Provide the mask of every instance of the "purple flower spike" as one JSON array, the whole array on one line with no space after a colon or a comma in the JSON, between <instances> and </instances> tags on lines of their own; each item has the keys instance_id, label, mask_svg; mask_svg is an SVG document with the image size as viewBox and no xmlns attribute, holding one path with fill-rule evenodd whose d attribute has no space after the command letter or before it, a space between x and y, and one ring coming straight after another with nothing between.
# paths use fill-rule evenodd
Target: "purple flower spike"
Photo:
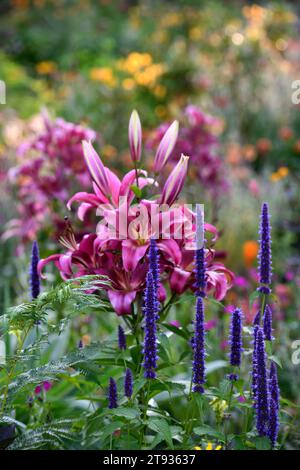
<instances>
[{"instance_id":1,"label":"purple flower spike","mask_svg":"<svg viewBox=\"0 0 300 470\"><path fill-rule=\"evenodd\" d=\"M145 301L144 309L145 325L145 331L144 346L143 350L144 358L143 366L145 370L144 374L145 378L150 379L156 378L155 370L157 366L157 349L156 326L156 322L158 318L158 304L153 276L153 275L150 269L147 274L146 280Z\"/></svg>"},{"instance_id":2,"label":"purple flower spike","mask_svg":"<svg viewBox=\"0 0 300 470\"><path fill-rule=\"evenodd\" d=\"M263 329L259 327L257 333L256 356L256 422L256 426L259 436L266 436L268 433L269 411L269 403L268 384L266 364L266 358L264 338L264 334Z\"/></svg>"},{"instance_id":3,"label":"purple flower spike","mask_svg":"<svg viewBox=\"0 0 300 470\"><path fill-rule=\"evenodd\" d=\"M263 324L265 339L265 340L270 341L272 341L273 337L272 336L272 311L269 305L266 305L264 313Z\"/></svg>"},{"instance_id":4,"label":"purple flower spike","mask_svg":"<svg viewBox=\"0 0 300 470\"><path fill-rule=\"evenodd\" d=\"M255 316L253 322L254 327L256 325L260 326L261 316L261 311L259 310Z\"/></svg>"},{"instance_id":5,"label":"purple flower spike","mask_svg":"<svg viewBox=\"0 0 300 470\"><path fill-rule=\"evenodd\" d=\"M271 228L269 218L268 204L264 203L262 207L260 228L259 232L260 236L260 249L258 257L259 261L259 277L261 285L259 289L262 293L267 294L271 292L270 288L272 271L271 246Z\"/></svg>"},{"instance_id":6,"label":"purple flower spike","mask_svg":"<svg viewBox=\"0 0 300 470\"><path fill-rule=\"evenodd\" d=\"M40 293L40 280L37 268L39 260L39 252L38 245L36 241L34 241L32 247L31 257L30 268L29 277L30 275L30 281L31 299L33 300L37 298Z\"/></svg>"},{"instance_id":7,"label":"purple flower spike","mask_svg":"<svg viewBox=\"0 0 300 470\"><path fill-rule=\"evenodd\" d=\"M270 397L274 400L277 405L277 406L279 410L280 394L279 386L278 384L277 369L276 365L274 361L272 361L270 367L270 371L269 376L270 384L269 389L270 393Z\"/></svg>"},{"instance_id":8,"label":"purple flower spike","mask_svg":"<svg viewBox=\"0 0 300 470\"><path fill-rule=\"evenodd\" d=\"M276 365L272 360L270 368L269 385L270 398L269 419L268 435L271 441L272 447L274 447L276 443L279 430L279 420L278 416L280 404L280 391L278 386L277 371Z\"/></svg>"},{"instance_id":9,"label":"purple flower spike","mask_svg":"<svg viewBox=\"0 0 300 470\"><path fill-rule=\"evenodd\" d=\"M125 333L122 327L122 326L119 325L118 328L118 346L120 350L126 350L126 338Z\"/></svg>"},{"instance_id":10,"label":"purple flower spike","mask_svg":"<svg viewBox=\"0 0 300 470\"><path fill-rule=\"evenodd\" d=\"M238 381L239 377L237 374L231 373L227 375L227 378L228 380L233 382Z\"/></svg>"},{"instance_id":11,"label":"purple flower spike","mask_svg":"<svg viewBox=\"0 0 300 470\"><path fill-rule=\"evenodd\" d=\"M202 297L205 297L206 280L205 279L205 252L204 248L200 248L195 251L195 276L196 280L195 285L196 289L196 295L198 295Z\"/></svg>"},{"instance_id":12,"label":"purple flower spike","mask_svg":"<svg viewBox=\"0 0 300 470\"><path fill-rule=\"evenodd\" d=\"M204 227L204 218L202 210L200 205L196 205L196 239L195 262L195 281L196 295L200 295L201 297L205 297L206 282L205 273L206 264L205 261L205 250Z\"/></svg>"},{"instance_id":13,"label":"purple flower spike","mask_svg":"<svg viewBox=\"0 0 300 470\"><path fill-rule=\"evenodd\" d=\"M203 385L205 382L205 339L204 316L204 306L203 299L200 295L196 299L196 318L194 323L195 325L195 331L192 343L194 355L193 358L193 385L194 383L193 392L204 393Z\"/></svg>"},{"instance_id":14,"label":"purple flower spike","mask_svg":"<svg viewBox=\"0 0 300 470\"><path fill-rule=\"evenodd\" d=\"M252 367L252 391L254 408L256 408L257 398L257 334L259 329L259 325L255 325L254 327L253 334L254 339L253 340L253 346Z\"/></svg>"},{"instance_id":15,"label":"purple flower spike","mask_svg":"<svg viewBox=\"0 0 300 470\"><path fill-rule=\"evenodd\" d=\"M156 241L154 238L151 238L150 241L149 256L148 254L149 262L149 269L151 272L153 277L154 285L156 290L156 294L158 292L159 284L160 271L159 270L159 256Z\"/></svg>"},{"instance_id":16,"label":"purple flower spike","mask_svg":"<svg viewBox=\"0 0 300 470\"><path fill-rule=\"evenodd\" d=\"M230 344L231 348L230 353L230 364L233 366L241 366L242 344L242 314L241 310L237 308L232 314L231 320L230 339Z\"/></svg>"},{"instance_id":17,"label":"purple flower spike","mask_svg":"<svg viewBox=\"0 0 300 470\"><path fill-rule=\"evenodd\" d=\"M269 419L268 436L270 439L272 447L274 447L276 443L279 430L279 425L278 412L277 405L273 399L271 398L270 400Z\"/></svg>"},{"instance_id":18,"label":"purple flower spike","mask_svg":"<svg viewBox=\"0 0 300 470\"><path fill-rule=\"evenodd\" d=\"M109 382L108 399L108 407L111 409L117 408L118 407L117 398L117 386L115 380L112 378L111 377Z\"/></svg>"},{"instance_id":19,"label":"purple flower spike","mask_svg":"<svg viewBox=\"0 0 300 470\"><path fill-rule=\"evenodd\" d=\"M124 383L124 392L126 397L130 399L132 395L133 391L133 379L131 370L128 368L126 371Z\"/></svg>"}]
</instances>

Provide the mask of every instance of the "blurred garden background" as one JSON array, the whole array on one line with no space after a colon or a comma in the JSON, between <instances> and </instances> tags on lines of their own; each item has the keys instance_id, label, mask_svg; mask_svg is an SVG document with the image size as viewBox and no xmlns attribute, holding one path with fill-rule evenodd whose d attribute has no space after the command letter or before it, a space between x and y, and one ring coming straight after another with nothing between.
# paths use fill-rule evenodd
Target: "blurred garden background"
<instances>
[{"instance_id":1,"label":"blurred garden background","mask_svg":"<svg viewBox=\"0 0 300 470\"><path fill-rule=\"evenodd\" d=\"M248 294L254 290L257 281L258 219L262 201L268 201L272 215L275 316L278 355L282 366L280 377L282 393L287 405L287 414L299 424L289 427L283 441L286 448L300 448L299 414L300 366L292 363L292 342L300 338L300 188L300 106L292 102L292 82L300 78L300 6L298 2L205 1L21 0L2 0L0 4L0 79L6 84L6 103L0 105L0 231L1 237L0 314L11 306L28 298L28 267L32 241L38 240L42 258L58 251L58 239L64 227L64 216L68 215L77 232L86 233L93 219L82 223L66 209L66 202L77 190L86 190L90 185L81 152L81 139L92 139L104 163L119 175L132 168L128 142L128 121L132 110L137 109L142 122L144 149L143 165L146 170L151 170L157 145L168 125L177 118L180 125L179 138L170 161L164 170L167 175L182 152L190 157L188 181L182 196L187 203L204 203L206 220L217 227L221 235L217 247L217 256L235 275L234 285L225 298L225 310L210 315L211 327L222 343L222 324L227 321L230 306L237 304L243 308L247 323L251 324L258 307L250 303ZM114 331L116 316L92 315L75 321L72 332L59 345L60 351L82 339L87 343ZM172 314L183 325L190 321L188 307ZM50 284L60 277L54 268L49 274ZM220 354L226 354L225 345Z\"/></svg>"}]
</instances>

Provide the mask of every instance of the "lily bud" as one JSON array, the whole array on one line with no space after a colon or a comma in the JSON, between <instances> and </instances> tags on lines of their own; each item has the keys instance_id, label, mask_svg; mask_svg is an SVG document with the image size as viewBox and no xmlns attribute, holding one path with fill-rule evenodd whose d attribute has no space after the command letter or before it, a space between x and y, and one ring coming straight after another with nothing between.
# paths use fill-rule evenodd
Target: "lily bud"
<instances>
[{"instance_id":1,"label":"lily bud","mask_svg":"<svg viewBox=\"0 0 300 470\"><path fill-rule=\"evenodd\" d=\"M128 133L131 156L131 157L134 162L140 161L141 155L142 132L140 119L138 114L136 110L133 110L129 122Z\"/></svg>"},{"instance_id":2,"label":"lily bud","mask_svg":"<svg viewBox=\"0 0 300 470\"><path fill-rule=\"evenodd\" d=\"M105 168L99 156L93 147L91 143L92 142L84 141L82 142L85 161L92 177L96 184L104 195L110 194L111 192L107 175Z\"/></svg>"},{"instance_id":3,"label":"lily bud","mask_svg":"<svg viewBox=\"0 0 300 470\"><path fill-rule=\"evenodd\" d=\"M181 191L183 187L187 173L188 163L189 157L182 154L180 159L177 164L172 171L167 180L164 186L161 198L161 204L167 204L171 206L177 198Z\"/></svg>"},{"instance_id":4,"label":"lily bud","mask_svg":"<svg viewBox=\"0 0 300 470\"><path fill-rule=\"evenodd\" d=\"M177 140L178 135L179 125L176 119L169 127L163 137L158 147L155 158L154 163L154 170L157 174L165 165L170 155L173 150Z\"/></svg>"}]
</instances>

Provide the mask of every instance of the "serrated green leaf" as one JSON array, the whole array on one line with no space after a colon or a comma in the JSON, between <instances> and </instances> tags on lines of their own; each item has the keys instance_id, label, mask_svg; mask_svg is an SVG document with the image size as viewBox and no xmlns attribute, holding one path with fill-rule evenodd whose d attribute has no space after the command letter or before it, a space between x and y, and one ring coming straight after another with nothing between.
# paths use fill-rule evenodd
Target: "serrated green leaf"
<instances>
[{"instance_id":1,"label":"serrated green leaf","mask_svg":"<svg viewBox=\"0 0 300 470\"><path fill-rule=\"evenodd\" d=\"M174 449L170 427L167 421L163 419L157 418L150 418L148 424L149 428L158 433L162 436L168 445L171 449Z\"/></svg>"}]
</instances>

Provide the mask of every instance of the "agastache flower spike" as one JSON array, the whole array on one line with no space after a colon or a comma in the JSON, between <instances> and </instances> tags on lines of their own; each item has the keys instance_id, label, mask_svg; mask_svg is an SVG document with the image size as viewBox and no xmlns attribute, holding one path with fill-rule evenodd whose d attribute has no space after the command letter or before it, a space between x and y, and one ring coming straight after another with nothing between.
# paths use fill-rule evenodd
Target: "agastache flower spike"
<instances>
[{"instance_id":1,"label":"agastache flower spike","mask_svg":"<svg viewBox=\"0 0 300 470\"><path fill-rule=\"evenodd\" d=\"M144 374L145 378L150 379L154 379L156 376L155 370L157 366L157 349L156 326L156 322L158 318L158 304L156 295L156 291L152 273L149 269L146 279L145 302L144 308L145 324L145 331L144 346L143 350L144 358L143 366L145 371Z\"/></svg>"},{"instance_id":2,"label":"agastache flower spike","mask_svg":"<svg viewBox=\"0 0 300 470\"><path fill-rule=\"evenodd\" d=\"M269 412L269 403L268 382L266 364L266 358L264 338L264 334L263 329L259 327L257 333L256 356L256 422L256 426L259 436L266 436L268 432Z\"/></svg>"},{"instance_id":3,"label":"agastache flower spike","mask_svg":"<svg viewBox=\"0 0 300 470\"><path fill-rule=\"evenodd\" d=\"M242 314L241 310L237 308L233 312L231 317L230 340L231 351L230 352L230 365L239 367L241 365L242 345Z\"/></svg>"},{"instance_id":4,"label":"agastache flower spike","mask_svg":"<svg viewBox=\"0 0 300 470\"><path fill-rule=\"evenodd\" d=\"M254 327L256 325L260 326L261 316L261 312L259 309L258 311L254 318L253 323Z\"/></svg>"},{"instance_id":5,"label":"agastache flower spike","mask_svg":"<svg viewBox=\"0 0 300 470\"><path fill-rule=\"evenodd\" d=\"M110 195L111 191L105 168L99 156L93 147L91 143L92 142L82 141L84 156L88 168L93 179L98 187L105 196Z\"/></svg>"},{"instance_id":6,"label":"agastache flower spike","mask_svg":"<svg viewBox=\"0 0 300 470\"><path fill-rule=\"evenodd\" d=\"M122 326L119 325L118 328L118 346L120 350L126 350L126 338L125 333L122 327Z\"/></svg>"},{"instance_id":7,"label":"agastache flower spike","mask_svg":"<svg viewBox=\"0 0 300 470\"><path fill-rule=\"evenodd\" d=\"M269 420L268 435L271 441L272 447L274 447L276 443L278 435L279 429L279 416L278 418L280 403L280 393L278 385L277 373L277 369L276 365L273 360L270 367L269 384L270 399L269 416Z\"/></svg>"},{"instance_id":8,"label":"agastache flower spike","mask_svg":"<svg viewBox=\"0 0 300 470\"><path fill-rule=\"evenodd\" d=\"M259 277L261 285L259 289L261 293L268 294L272 291L270 289L272 269L271 250L271 235L270 231L271 229L269 219L268 204L264 203L262 207L260 229L260 249L258 259L259 257Z\"/></svg>"},{"instance_id":9,"label":"agastache flower spike","mask_svg":"<svg viewBox=\"0 0 300 470\"><path fill-rule=\"evenodd\" d=\"M30 277L30 283L31 299L33 300L37 298L40 293L40 280L37 267L39 262L39 252L38 245L36 241L34 241L32 247L31 258L29 275Z\"/></svg>"},{"instance_id":10,"label":"agastache flower spike","mask_svg":"<svg viewBox=\"0 0 300 470\"><path fill-rule=\"evenodd\" d=\"M196 239L195 262L195 277L196 281L195 283L196 291L196 295L201 295L199 296L205 297L205 291L206 285L205 272L206 262L205 264L204 231L204 226L203 213L201 209L200 205L196 204Z\"/></svg>"},{"instance_id":11,"label":"agastache flower spike","mask_svg":"<svg viewBox=\"0 0 300 470\"><path fill-rule=\"evenodd\" d=\"M173 150L177 140L179 126L178 121L175 120L169 127L163 137L159 145L155 156L154 165L154 172L156 173L160 172L165 165L169 157Z\"/></svg>"},{"instance_id":12,"label":"agastache flower spike","mask_svg":"<svg viewBox=\"0 0 300 470\"><path fill-rule=\"evenodd\" d=\"M133 110L133 111L130 118L128 132L129 141L131 156L133 162L137 162L140 161L141 156L142 134L141 124L139 116L136 110Z\"/></svg>"},{"instance_id":13,"label":"agastache flower spike","mask_svg":"<svg viewBox=\"0 0 300 470\"><path fill-rule=\"evenodd\" d=\"M133 379L131 370L128 367L126 370L124 384L124 392L126 397L130 399L132 395L133 391Z\"/></svg>"},{"instance_id":14,"label":"agastache flower spike","mask_svg":"<svg viewBox=\"0 0 300 470\"><path fill-rule=\"evenodd\" d=\"M204 393L204 389L203 385L205 382L205 339L204 316L204 305L202 296L197 296L196 301L196 316L194 324L195 324L195 331L192 343L194 355L193 358L193 378L192 380L194 385L193 392Z\"/></svg>"},{"instance_id":15,"label":"agastache flower spike","mask_svg":"<svg viewBox=\"0 0 300 470\"><path fill-rule=\"evenodd\" d=\"M271 361L269 377L269 382L270 382L269 386L270 396L275 402L277 406L278 410L279 409L280 397L280 392L278 382L277 371L277 367L274 361Z\"/></svg>"},{"instance_id":16,"label":"agastache flower spike","mask_svg":"<svg viewBox=\"0 0 300 470\"><path fill-rule=\"evenodd\" d=\"M152 274L155 287L157 293L159 285L159 256L156 241L154 238L151 238L150 241L149 256L148 254L149 260L149 270L150 270Z\"/></svg>"},{"instance_id":17,"label":"agastache flower spike","mask_svg":"<svg viewBox=\"0 0 300 470\"><path fill-rule=\"evenodd\" d=\"M171 206L175 200L176 200L182 189L187 175L188 163L189 157L182 154L180 159L177 164L173 169L171 173L166 181L163 189L160 204L167 204Z\"/></svg>"},{"instance_id":18,"label":"agastache flower spike","mask_svg":"<svg viewBox=\"0 0 300 470\"><path fill-rule=\"evenodd\" d=\"M255 324L253 331L253 345L252 366L252 388L253 402L254 408L256 408L257 396L257 335L259 327L259 324Z\"/></svg>"},{"instance_id":19,"label":"agastache flower spike","mask_svg":"<svg viewBox=\"0 0 300 470\"><path fill-rule=\"evenodd\" d=\"M270 341L272 341L273 337L272 336L272 311L269 305L266 305L264 312L263 322L263 326L264 330L265 340Z\"/></svg>"},{"instance_id":20,"label":"agastache flower spike","mask_svg":"<svg viewBox=\"0 0 300 470\"><path fill-rule=\"evenodd\" d=\"M109 382L108 399L108 407L111 409L116 408L118 407L117 398L117 386L115 380L112 378L111 377Z\"/></svg>"}]
</instances>

